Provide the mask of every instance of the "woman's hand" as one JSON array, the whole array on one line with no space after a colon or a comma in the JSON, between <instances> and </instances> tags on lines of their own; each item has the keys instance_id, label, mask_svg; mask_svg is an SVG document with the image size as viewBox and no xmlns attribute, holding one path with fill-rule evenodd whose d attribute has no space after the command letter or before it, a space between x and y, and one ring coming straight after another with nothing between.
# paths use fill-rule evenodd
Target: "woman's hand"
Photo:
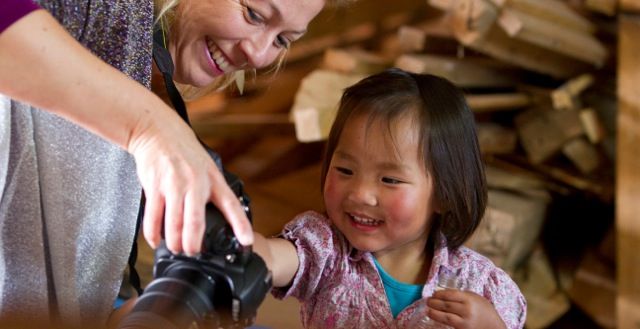
<instances>
[{"instance_id":1,"label":"woman's hand","mask_svg":"<svg viewBox=\"0 0 640 329\"><path fill-rule=\"evenodd\" d=\"M456 329L495 329L506 328L504 323L493 306L493 304L483 297L473 292L449 289L434 292L434 295L427 300L428 310L428 316L433 320L452 327Z\"/></svg>"},{"instance_id":2,"label":"woman's hand","mask_svg":"<svg viewBox=\"0 0 640 329\"><path fill-rule=\"evenodd\" d=\"M180 119L176 113L169 109L159 108L141 119L130 139L128 150L135 157L138 174L145 193L146 203L143 224L143 233L149 244L156 248L161 238L161 232L164 224L164 238L169 249L175 253L183 252L190 256L201 251L202 240L205 227L205 206L207 202L212 201L231 225L240 242L245 245L253 244L253 232L250 224L237 197L228 186L223 175L195 136L191 128Z\"/></svg>"}]
</instances>

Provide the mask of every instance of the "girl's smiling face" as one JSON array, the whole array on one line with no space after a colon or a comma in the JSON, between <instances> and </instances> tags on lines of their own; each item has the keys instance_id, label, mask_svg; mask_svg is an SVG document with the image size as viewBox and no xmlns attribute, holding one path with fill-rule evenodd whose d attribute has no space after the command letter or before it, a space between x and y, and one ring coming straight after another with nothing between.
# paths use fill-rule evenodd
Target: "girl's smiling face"
<instances>
[{"instance_id":1,"label":"girl's smiling face","mask_svg":"<svg viewBox=\"0 0 640 329\"><path fill-rule=\"evenodd\" d=\"M176 9L176 19L171 31L168 48L175 65L174 79L179 82L200 87L206 86L223 74L246 68L262 68L272 64L289 45L304 34L309 23L321 10L326 3L322 0L181 0Z\"/></svg>"},{"instance_id":2,"label":"girl's smiling face","mask_svg":"<svg viewBox=\"0 0 640 329\"><path fill-rule=\"evenodd\" d=\"M428 238L431 219L434 213L434 194L432 176L426 172L424 160L419 152L419 136L413 116L403 115L389 124L385 120L374 119L371 123L364 114L349 118L345 125L331 159L325 179L324 198L328 216L354 247L360 250L376 253L406 248L415 248L419 251L424 250Z\"/></svg>"}]
</instances>

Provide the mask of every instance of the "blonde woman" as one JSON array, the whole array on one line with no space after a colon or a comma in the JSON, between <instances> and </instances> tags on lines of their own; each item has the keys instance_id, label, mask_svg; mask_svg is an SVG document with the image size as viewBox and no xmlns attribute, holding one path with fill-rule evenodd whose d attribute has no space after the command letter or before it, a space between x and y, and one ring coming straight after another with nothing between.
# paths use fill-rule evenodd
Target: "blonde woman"
<instances>
[{"instance_id":1,"label":"blonde woman","mask_svg":"<svg viewBox=\"0 0 640 329\"><path fill-rule=\"evenodd\" d=\"M158 245L163 227L169 250L193 255L199 251L204 227L204 205L211 200L222 212L244 245L254 242L251 227L234 195L188 125L169 107L149 90L152 67L152 36L155 26L162 26L167 48L175 64L174 81L199 88L221 85L238 70L262 68L275 62L288 47L305 33L308 24L323 8L326 0L189 0L157 1L127 0L59 1L2 0L0 9L0 323L10 323L16 327L54 324L65 327L99 327L105 325L118 290L134 236L142 188L146 197L143 226L144 235L152 247Z\"/></svg>"}]
</instances>

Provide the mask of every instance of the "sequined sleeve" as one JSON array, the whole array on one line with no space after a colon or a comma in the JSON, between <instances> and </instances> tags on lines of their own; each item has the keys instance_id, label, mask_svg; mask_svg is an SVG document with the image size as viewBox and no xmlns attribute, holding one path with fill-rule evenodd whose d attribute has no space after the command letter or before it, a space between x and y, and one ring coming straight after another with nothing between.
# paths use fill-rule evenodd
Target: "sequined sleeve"
<instances>
[{"instance_id":1,"label":"sequined sleeve","mask_svg":"<svg viewBox=\"0 0 640 329\"><path fill-rule=\"evenodd\" d=\"M325 280L331 280L333 270L339 255L343 254L345 244L341 237L331 225L329 219L325 216L316 212L309 211L299 215L284 227L281 237L295 243L299 260L299 267L290 287L276 288L271 292L277 298L292 296L302 301L310 299L318 287L323 285Z\"/></svg>"},{"instance_id":2,"label":"sequined sleeve","mask_svg":"<svg viewBox=\"0 0 640 329\"><path fill-rule=\"evenodd\" d=\"M0 3L0 34L7 28L15 22L29 13L35 10L41 8L31 0L2 0Z\"/></svg>"}]
</instances>

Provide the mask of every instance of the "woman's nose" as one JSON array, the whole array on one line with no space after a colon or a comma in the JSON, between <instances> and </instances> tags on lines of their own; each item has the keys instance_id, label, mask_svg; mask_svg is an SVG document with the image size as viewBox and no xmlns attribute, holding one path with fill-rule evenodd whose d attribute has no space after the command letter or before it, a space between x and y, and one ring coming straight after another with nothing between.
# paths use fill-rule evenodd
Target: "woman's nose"
<instances>
[{"instance_id":1,"label":"woman's nose","mask_svg":"<svg viewBox=\"0 0 640 329\"><path fill-rule=\"evenodd\" d=\"M255 68L257 69L265 67L273 63L277 56L280 50L273 46L273 38L265 34L257 34L252 37L240 41L240 47L246 58L247 63L251 68Z\"/></svg>"}]
</instances>

